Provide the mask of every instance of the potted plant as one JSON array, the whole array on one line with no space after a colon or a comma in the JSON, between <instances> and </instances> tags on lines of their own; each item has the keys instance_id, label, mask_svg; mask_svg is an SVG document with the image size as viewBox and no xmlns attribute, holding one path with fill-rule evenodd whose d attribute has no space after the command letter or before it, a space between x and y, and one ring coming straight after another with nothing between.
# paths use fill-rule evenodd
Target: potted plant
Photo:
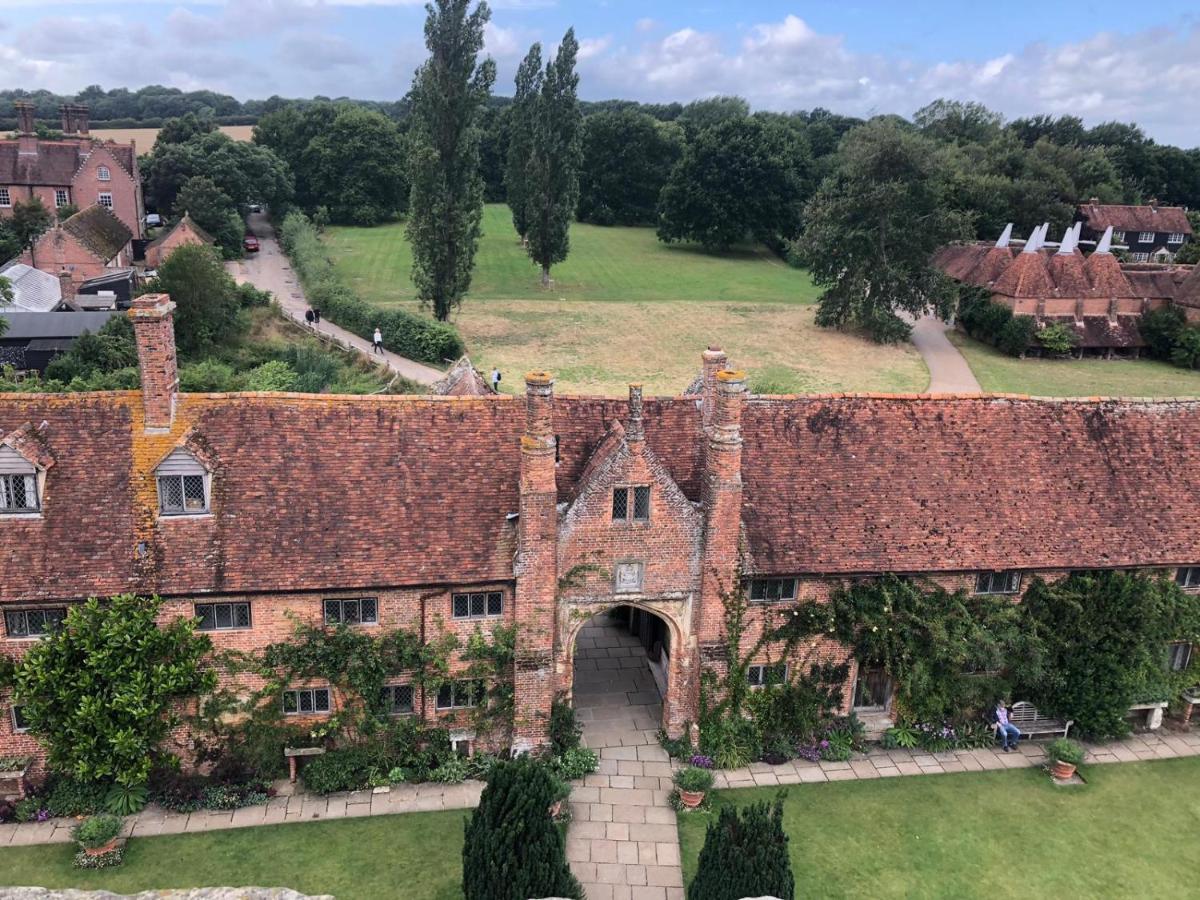
<instances>
[{"instance_id":1,"label":"potted plant","mask_svg":"<svg viewBox=\"0 0 1200 900\"><path fill-rule=\"evenodd\" d=\"M1075 773L1077 766L1081 764L1085 757L1085 749L1079 744L1064 738L1058 738L1049 744L1047 751L1048 757L1052 763L1052 773L1055 778L1067 780Z\"/></svg>"},{"instance_id":2,"label":"potted plant","mask_svg":"<svg viewBox=\"0 0 1200 900\"><path fill-rule=\"evenodd\" d=\"M696 766L690 765L678 771L674 777L674 781L679 791L680 800L685 808L694 809L702 803L706 792L713 786L714 776L710 770Z\"/></svg>"},{"instance_id":3,"label":"potted plant","mask_svg":"<svg viewBox=\"0 0 1200 900\"><path fill-rule=\"evenodd\" d=\"M86 855L91 856L101 856L113 850L116 846L122 825L122 818L109 814L100 814L89 817L74 828L73 835Z\"/></svg>"}]
</instances>

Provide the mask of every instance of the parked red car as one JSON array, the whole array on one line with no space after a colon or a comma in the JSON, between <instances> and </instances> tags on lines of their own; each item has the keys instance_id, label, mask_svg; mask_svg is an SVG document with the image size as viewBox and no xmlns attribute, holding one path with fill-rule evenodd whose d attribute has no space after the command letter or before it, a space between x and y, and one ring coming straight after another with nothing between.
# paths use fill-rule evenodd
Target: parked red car
<instances>
[{"instance_id":1,"label":"parked red car","mask_svg":"<svg viewBox=\"0 0 1200 900\"><path fill-rule=\"evenodd\" d=\"M258 252L260 249L259 239L253 235L245 235L243 242L243 247L246 252Z\"/></svg>"}]
</instances>

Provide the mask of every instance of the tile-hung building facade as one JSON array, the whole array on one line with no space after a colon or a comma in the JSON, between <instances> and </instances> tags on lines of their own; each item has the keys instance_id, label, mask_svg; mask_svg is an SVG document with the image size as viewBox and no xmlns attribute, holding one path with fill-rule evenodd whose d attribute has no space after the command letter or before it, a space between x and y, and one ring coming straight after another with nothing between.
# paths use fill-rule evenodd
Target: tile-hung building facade
<instances>
[{"instance_id":1,"label":"tile-hung building facade","mask_svg":"<svg viewBox=\"0 0 1200 900\"><path fill-rule=\"evenodd\" d=\"M1080 205L1077 212L1077 219L1083 226L1083 239L1097 241L1108 228L1113 229L1113 242L1126 247L1133 262L1171 261L1179 250L1194 237L1186 208L1161 206L1153 199L1146 205L1128 205L1102 204L1094 198L1087 203Z\"/></svg>"},{"instance_id":2,"label":"tile-hung building facade","mask_svg":"<svg viewBox=\"0 0 1200 900\"><path fill-rule=\"evenodd\" d=\"M255 648L291 635L290 613L308 622L469 632L493 622L517 623L516 747L540 743L552 698L571 691L576 635L590 616L620 606L656 619L654 651L664 683L663 726L676 734L697 717L700 671L722 657L722 596L745 571L752 605L746 647L791 598L823 598L838 581L889 571L930 575L948 585L1018 597L1032 576L1077 568L1166 567L1190 580L1200 568L1200 402L1052 401L1009 396L836 395L748 397L743 378L716 348L703 353L703 373L684 396L645 398L632 386L628 400L557 396L549 373L527 374L525 395L343 397L291 394L178 394L170 299L149 294L132 308L143 378L140 392L0 396L0 600L4 625L0 651L17 656L81 599L132 591L163 596L166 616L196 616L218 647ZM428 697L398 677L391 696L395 712L459 723L471 686L451 685ZM280 701L285 711L320 717L337 710L340 699L328 684L290 684ZM865 712L886 706L890 694L884 676L851 666L842 701ZM750 676L765 677L770 667L849 657L846 648L819 642L791 660L766 647ZM0 753L36 751L9 696L0 696Z\"/></svg>"}]
</instances>

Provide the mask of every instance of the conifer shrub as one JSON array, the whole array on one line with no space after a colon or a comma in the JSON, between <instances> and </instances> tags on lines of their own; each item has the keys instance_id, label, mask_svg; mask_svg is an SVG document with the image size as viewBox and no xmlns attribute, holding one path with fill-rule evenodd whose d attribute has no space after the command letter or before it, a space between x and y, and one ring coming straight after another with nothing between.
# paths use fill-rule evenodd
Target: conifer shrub
<instances>
[{"instance_id":1,"label":"conifer shrub","mask_svg":"<svg viewBox=\"0 0 1200 900\"><path fill-rule=\"evenodd\" d=\"M568 868L563 835L551 819L550 807L559 797L559 790L547 767L527 757L514 760L499 762L492 768L479 805L466 825L463 855L463 890L466 900L525 900L548 897L583 899L583 890Z\"/></svg>"},{"instance_id":2,"label":"conifer shrub","mask_svg":"<svg viewBox=\"0 0 1200 900\"><path fill-rule=\"evenodd\" d=\"M698 862L697 873L687 893L688 900L737 900L741 898L770 896L782 900L794 900L795 886L788 855L788 838L783 828L783 796L770 803L756 803L739 811L736 807L722 807L716 821L709 824Z\"/></svg>"}]
</instances>

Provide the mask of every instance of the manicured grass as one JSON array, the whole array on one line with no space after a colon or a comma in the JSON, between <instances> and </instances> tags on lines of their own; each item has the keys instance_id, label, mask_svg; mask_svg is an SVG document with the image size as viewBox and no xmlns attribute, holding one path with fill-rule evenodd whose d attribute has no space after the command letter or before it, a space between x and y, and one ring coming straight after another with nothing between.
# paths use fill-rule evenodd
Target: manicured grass
<instances>
[{"instance_id":1,"label":"manicured grass","mask_svg":"<svg viewBox=\"0 0 1200 900\"><path fill-rule=\"evenodd\" d=\"M892 897L1000 898L1005 897L1179 897L1194 892L1200 849L1194 838L1200 825L1200 758L1145 763L1089 766L1082 772L1088 783L1081 787L1056 787L1041 770L1029 769L795 786L788 788L784 820L798 896L883 898ZM691 882L709 816L689 814L679 816L685 883ZM715 804L741 804L774 798L779 788L718 791Z\"/></svg>"},{"instance_id":2,"label":"manicured grass","mask_svg":"<svg viewBox=\"0 0 1200 900\"><path fill-rule=\"evenodd\" d=\"M456 900L461 897L461 857L464 822L470 811L419 813L237 829L161 837L133 838L127 845L124 865L113 870L85 872L71 866L75 845L50 845L0 849L0 886L74 887L128 893L152 889L209 886L286 886L307 894L331 894L339 898L405 898L409 900Z\"/></svg>"},{"instance_id":3,"label":"manicured grass","mask_svg":"<svg viewBox=\"0 0 1200 900\"><path fill-rule=\"evenodd\" d=\"M1120 396L1132 397L1200 396L1200 372L1178 368L1157 360L1108 360L1089 358L1080 360L1016 359L956 331L949 331L948 336L962 352L984 391L1027 394L1038 396Z\"/></svg>"},{"instance_id":4,"label":"manicured grass","mask_svg":"<svg viewBox=\"0 0 1200 900\"><path fill-rule=\"evenodd\" d=\"M485 207L481 239L469 299L490 301L545 297L553 299L638 301L689 300L748 301L778 303L813 303L818 293L805 273L788 266L762 248L741 248L722 254L708 254L694 246L670 245L658 241L652 228L601 227L576 223L572 225L570 257L551 271L554 281L549 290L541 288L539 272L519 243L506 205L492 204ZM412 259L402 222L370 229L339 227L329 228L326 239L338 260L339 270L372 301L383 305L412 303L416 295L410 278Z\"/></svg>"},{"instance_id":5,"label":"manicured grass","mask_svg":"<svg viewBox=\"0 0 1200 900\"><path fill-rule=\"evenodd\" d=\"M556 374L558 389L566 393L622 394L630 381L641 381L650 394L679 394L699 371L700 352L712 342L724 347L734 365L749 371L751 388L772 393L814 391L916 391L928 386L928 371L912 346L879 346L852 335L816 328L813 319L818 291L805 272L788 267L764 249L745 248L725 254L706 254L696 247L661 244L650 228L606 228L574 224L570 259L553 270L555 282L547 291L540 286L538 272L518 243L505 205L488 205L471 293L454 319L462 332L475 365L484 371L499 365L506 390L521 390L520 374L532 368L548 369ZM400 223L373 229L331 228L325 237L341 274L366 300L416 309L410 276L411 254Z\"/></svg>"}]
</instances>

